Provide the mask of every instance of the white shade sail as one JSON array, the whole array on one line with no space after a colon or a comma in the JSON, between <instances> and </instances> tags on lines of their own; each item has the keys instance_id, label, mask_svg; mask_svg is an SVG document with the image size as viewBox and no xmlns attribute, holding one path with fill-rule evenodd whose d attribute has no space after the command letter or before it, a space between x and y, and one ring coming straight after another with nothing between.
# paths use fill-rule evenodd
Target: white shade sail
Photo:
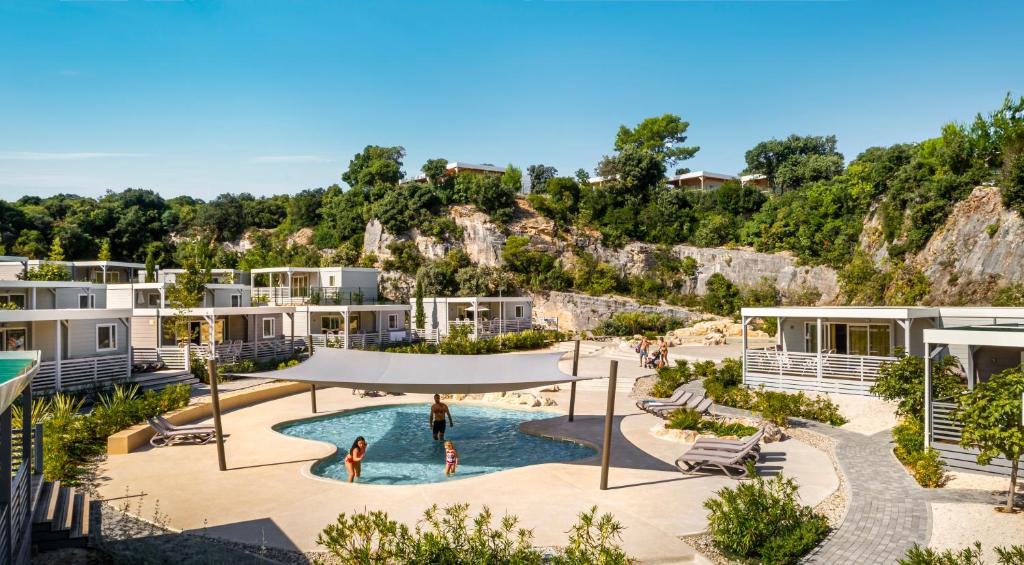
<instances>
[{"instance_id":1,"label":"white shade sail","mask_svg":"<svg viewBox=\"0 0 1024 565\"><path fill-rule=\"evenodd\" d=\"M304 382L325 386L333 386L387 392L456 394L472 394L520 390L585 379L563 373L557 365L564 353L471 355L410 354L326 348L318 348L308 360L297 365L274 371L241 375Z\"/></svg>"}]
</instances>

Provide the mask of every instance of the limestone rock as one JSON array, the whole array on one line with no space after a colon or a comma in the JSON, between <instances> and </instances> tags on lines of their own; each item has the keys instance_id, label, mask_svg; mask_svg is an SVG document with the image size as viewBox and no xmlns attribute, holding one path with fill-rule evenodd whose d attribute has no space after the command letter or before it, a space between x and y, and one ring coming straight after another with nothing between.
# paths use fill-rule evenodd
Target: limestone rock
<instances>
[{"instance_id":1,"label":"limestone rock","mask_svg":"<svg viewBox=\"0 0 1024 565\"><path fill-rule=\"evenodd\" d=\"M782 429L778 426L769 422L763 422L762 426L764 430L763 441L766 443L781 441L786 437Z\"/></svg>"}]
</instances>

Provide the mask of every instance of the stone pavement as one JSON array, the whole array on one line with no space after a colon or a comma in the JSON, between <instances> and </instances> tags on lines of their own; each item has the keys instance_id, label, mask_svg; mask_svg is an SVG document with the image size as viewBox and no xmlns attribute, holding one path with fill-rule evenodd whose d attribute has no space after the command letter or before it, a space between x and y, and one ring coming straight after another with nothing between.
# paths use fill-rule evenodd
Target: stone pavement
<instances>
[{"instance_id":1,"label":"stone pavement","mask_svg":"<svg viewBox=\"0 0 1024 565\"><path fill-rule=\"evenodd\" d=\"M850 496L846 515L842 523L805 559L806 563L828 563L885 564L897 562L914 543L927 545L931 529L929 503L931 491L920 487L906 471L891 452L892 446L890 430L867 436L815 423L805 423L806 428L837 439L836 458L847 480Z\"/></svg>"}]
</instances>

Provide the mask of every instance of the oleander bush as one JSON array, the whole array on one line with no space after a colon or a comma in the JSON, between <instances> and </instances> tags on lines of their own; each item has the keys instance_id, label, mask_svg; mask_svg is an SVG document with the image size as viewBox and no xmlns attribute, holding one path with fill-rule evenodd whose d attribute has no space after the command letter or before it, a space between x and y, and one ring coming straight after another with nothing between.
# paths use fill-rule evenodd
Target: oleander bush
<instances>
[{"instance_id":1,"label":"oleander bush","mask_svg":"<svg viewBox=\"0 0 1024 565\"><path fill-rule=\"evenodd\" d=\"M767 479L756 475L752 481L741 482L735 487L726 487L716 492L716 497L706 500L704 505L709 511L709 530L716 548L729 558L772 565L794 564L821 541L829 531L827 519L810 508L799 503L796 482L780 475Z\"/></svg>"},{"instance_id":2,"label":"oleander bush","mask_svg":"<svg viewBox=\"0 0 1024 565\"><path fill-rule=\"evenodd\" d=\"M547 557L532 545L534 531L521 526L517 517L506 514L495 525L495 518L486 506L474 517L470 517L466 503L440 507L433 505L425 511L423 519L412 528L392 519L383 511L364 511L349 516L343 513L317 536L317 542L336 560L343 563L384 565L396 563L423 565L442 563L449 565L539 565L543 563L558 565L627 565L633 561L618 546L623 527L608 513L598 517L596 506L580 515L577 522L569 529L569 544Z\"/></svg>"}]
</instances>

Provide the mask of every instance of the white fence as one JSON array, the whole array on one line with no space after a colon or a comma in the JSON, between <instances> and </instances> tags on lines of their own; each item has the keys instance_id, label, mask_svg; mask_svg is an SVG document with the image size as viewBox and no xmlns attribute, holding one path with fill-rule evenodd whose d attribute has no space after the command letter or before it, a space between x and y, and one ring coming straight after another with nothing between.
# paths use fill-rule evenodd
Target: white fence
<instances>
[{"instance_id":1,"label":"white fence","mask_svg":"<svg viewBox=\"0 0 1024 565\"><path fill-rule=\"evenodd\" d=\"M952 417L952 413L959 405L955 402L951 402L952 398L932 402L931 446L939 452L942 459L949 467L967 470L1009 475L1011 468L1010 460L1000 457L995 457L987 466L980 465L977 461L978 450L960 445L962 425Z\"/></svg>"},{"instance_id":2,"label":"white fence","mask_svg":"<svg viewBox=\"0 0 1024 565\"><path fill-rule=\"evenodd\" d=\"M410 332L405 330L395 330L382 333L357 333L349 334L347 344L344 332L333 332L317 334L313 334L312 338L314 347L322 347L356 349L361 349L398 344L408 343L410 339Z\"/></svg>"},{"instance_id":3,"label":"white fence","mask_svg":"<svg viewBox=\"0 0 1024 565\"><path fill-rule=\"evenodd\" d=\"M745 353L744 379L748 386L762 386L775 389L812 391L867 395L875 381L882 363L897 361L895 357L805 353L755 349L748 349ZM818 378L819 362L821 366L821 379Z\"/></svg>"},{"instance_id":4,"label":"white fence","mask_svg":"<svg viewBox=\"0 0 1024 565\"><path fill-rule=\"evenodd\" d=\"M174 346L167 346L156 348L133 348L132 357L133 364L142 364L163 363L168 369L186 369L188 366L186 359L185 349Z\"/></svg>"},{"instance_id":5,"label":"white fence","mask_svg":"<svg viewBox=\"0 0 1024 565\"><path fill-rule=\"evenodd\" d=\"M300 338L283 338L277 339L246 342L239 341L228 343L218 344L213 348L214 356L219 363L231 363L243 360L265 361L273 359L290 357L297 351L302 350L305 346L304 340ZM205 360L211 357L211 348L209 344L189 346L189 353L194 358Z\"/></svg>"},{"instance_id":6,"label":"white fence","mask_svg":"<svg viewBox=\"0 0 1024 565\"><path fill-rule=\"evenodd\" d=\"M33 392L43 394L53 392L96 389L109 387L114 384L127 380L129 374L128 355L113 355L108 356L63 360L59 361L59 375L57 361L41 362L32 383Z\"/></svg>"},{"instance_id":7,"label":"white fence","mask_svg":"<svg viewBox=\"0 0 1024 565\"><path fill-rule=\"evenodd\" d=\"M490 337L506 333L514 333L532 329L532 321L528 319L493 319L481 321L477 323L477 331L479 336L486 337ZM470 320L455 320L448 323L449 334L453 332L458 328L467 328L470 335L473 335L474 321Z\"/></svg>"}]
</instances>

